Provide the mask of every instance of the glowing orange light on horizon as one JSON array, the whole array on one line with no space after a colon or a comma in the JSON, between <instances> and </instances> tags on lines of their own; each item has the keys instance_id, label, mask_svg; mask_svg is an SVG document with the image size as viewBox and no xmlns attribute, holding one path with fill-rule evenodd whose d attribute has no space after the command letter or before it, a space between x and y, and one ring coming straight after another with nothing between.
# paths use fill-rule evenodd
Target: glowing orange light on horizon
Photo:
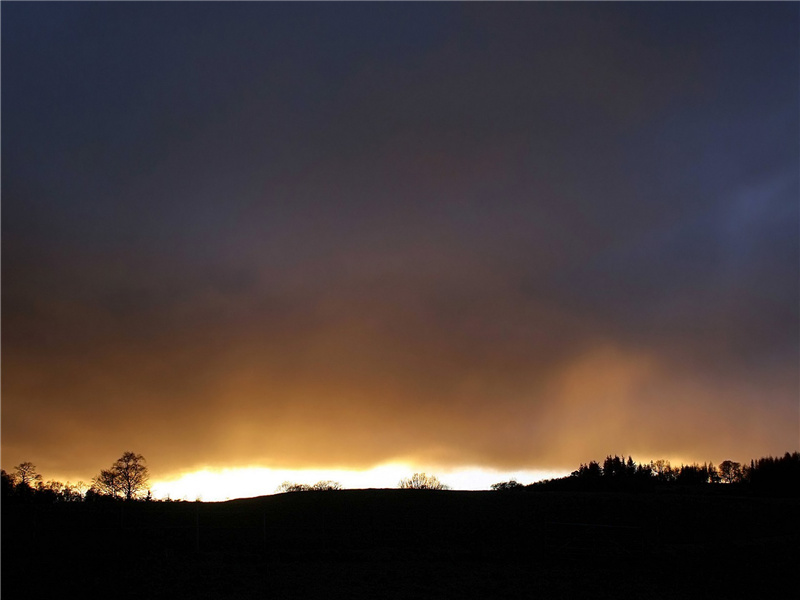
<instances>
[{"instance_id":1,"label":"glowing orange light on horizon","mask_svg":"<svg viewBox=\"0 0 800 600\"><path fill-rule=\"evenodd\" d=\"M154 497L161 499L215 501L274 494L280 484L286 481L309 484L325 480L339 481L345 489L396 488L399 480L417 471L425 471L435 474L452 489L471 490L489 489L491 484L512 479L527 483L553 477L563 476L568 473L560 471L520 471L506 472L476 467L452 469L429 469L415 468L405 464L393 463L366 470L318 469L292 470L251 467L219 469L204 469L184 474L176 478L154 481L152 487Z\"/></svg>"}]
</instances>

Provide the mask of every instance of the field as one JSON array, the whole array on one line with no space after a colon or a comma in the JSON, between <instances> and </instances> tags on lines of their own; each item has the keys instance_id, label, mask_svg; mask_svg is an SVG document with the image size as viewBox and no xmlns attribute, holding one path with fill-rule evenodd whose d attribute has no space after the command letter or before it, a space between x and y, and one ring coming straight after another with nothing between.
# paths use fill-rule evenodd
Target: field
<instances>
[{"instance_id":1,"label":"field","mask_svg":"<svg viewBox=\"0 0 800 600\"><path fill-rule=\"evenodd\" d=\"M359 490L294 493L217 503L71 503L48 505L2 505L2 592L5 599L35 597L100 598L511 598L795 598L800 541L800 500L729 494L723 489L704 493L686 493L673 490L642 494L559 492L435 492L411 490Z\"/></svg>"}]
</instances>

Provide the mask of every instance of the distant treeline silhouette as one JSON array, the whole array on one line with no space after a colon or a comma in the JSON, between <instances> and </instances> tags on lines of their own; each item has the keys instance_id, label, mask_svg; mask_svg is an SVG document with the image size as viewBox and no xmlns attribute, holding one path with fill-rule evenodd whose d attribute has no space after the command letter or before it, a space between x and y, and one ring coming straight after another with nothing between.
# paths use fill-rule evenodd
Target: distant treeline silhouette
<instances>
[{"instance_id":1,"label":"distant treeline silhouette","mask_svg":"<svg viewBox=\"0 0 800 600\"><path fill-rule=\"evenodd\" d=\"M322 480L312 485L286 481L279 485L276 491L277 493L298 492L321 491L338 491L344 489L341 483L337 481L327 480Z\"/></svg>"},{"instance_id":2,"label":"distant treeline silhouette","mask_svg":"<svg viewBox=\"0 0 800 600\"><path fill-rule=\"evenodd\" d=\"M94 477L90 486L81 480L75 484L49 480L45 483L32 462L24 462L14 467L14 472L10 474L4 470L0 471L2 499L6 501L32 502L37 503L111 501L121 499L129 501L140 500L151 501L152 497L148 486L149 472L144 456L127 451L108 468L103 470Z\"/></svg>"},{"instance_id":3,"label":"distant treeline silhouette","mask_svg":"<svg viewBox=\"0 0 800 600\"><path fill-rule=\"evenodd\" d=\"M668 460L661 459L637 465L631 457L607 456L602 464L594 460L582 465L568 476L524 485L513 480L492 484L492 490L503 491L528 489L535 490L591 491L647 490L666 487L676 488L724 485L730 485L742 490L746 489L761 493L795 495L800 495L800 452L786 453L781 457L763 457L744 465L727 459L716 466L711 463L672 466Z\"/></svg>"},{"instance_id":4,"label":"distant treeline silhouette","mask_svg":"<svg viewBox=\"0 0 800 600\"><path fill-rule=\"evenodd\" d=\"M630 457L607 456L602 464L596 461L581 465L567 477L546 480L525 485L513 480L492 484L491 489L498 491L645 491L660 488L684 489L716 486L776 495L800 495L800 452L786 453L781 457L763 457L745 464L726 460L717 465L710 463L673 466L665 459L638 464ZM155 501L148 487L149 473L143 455L125 452L112 466L93 478L91 486L81 481L75 484L49 480L45 482L32 462L23 462L16 466L13 473L0 471L2 499L9 502L38 503L132 501ZM417 473L398 482L399 489L448 490L448 486L439 481L436 476ZM276 492L334 491L343 489L339 482L326 480L312 485L284 482Z\"/></svg>"}]
</instances>

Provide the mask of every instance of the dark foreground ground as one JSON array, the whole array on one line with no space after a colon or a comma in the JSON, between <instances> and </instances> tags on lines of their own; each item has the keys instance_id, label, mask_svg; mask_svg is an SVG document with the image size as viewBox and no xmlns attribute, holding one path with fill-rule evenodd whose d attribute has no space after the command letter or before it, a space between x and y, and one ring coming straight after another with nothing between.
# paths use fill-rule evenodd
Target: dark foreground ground
<instances>
[{"instance_id":1,"label":"dark foreground ground","mask_svg":"<svg viewBox=\"0 0 800 600\"><path fill-rule=\"evenodd\" d=\"M406 490L368 490L329 492L305 492L218 503L169 503L25 505L2 505L2 591L4 600L19 598L503 598L797 598L800 585L800 499L668 492L640 494L557 492L433 492Z\"/></svg>"}]
</instances>

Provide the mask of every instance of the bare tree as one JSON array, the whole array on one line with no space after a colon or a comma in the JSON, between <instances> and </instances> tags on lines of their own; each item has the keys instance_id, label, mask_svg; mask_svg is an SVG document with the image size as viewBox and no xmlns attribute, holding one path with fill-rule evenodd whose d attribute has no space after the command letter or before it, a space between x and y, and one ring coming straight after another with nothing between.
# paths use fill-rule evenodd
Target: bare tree
<instances>
[{"instance_id":1,"label":"bare tree","mask_svg":"<svg viewBox=\"0 0 800 600\"><path fill-rule=\"evenodd\" d=\"M336 481L328 480L323 480L318 482L311 486L313 491L335 491L342 490L343 488L342 484Z\"/></svg>"},{"instance_id":2,"label":"bare tree","mask_svg":"<svg viewBox=\"0 0 800 600\"><path fill-rule=\"evenodd\" d=\"M101 470L100 474L92 479L92 489L96 493L112 497L118 497L121 491L121 487L118 474L113 469Z\"/></svg>"},{"instance_id":3,"label":"bare tree","mask_svg":"<svg viewBox=\"0 0 800 600\"><path fill-rule=\"evenodd\" d=\"M399 489L417 489L440 490L446 490L450 488L438 480L438 478L434 475L427 475L424 473L415 473L409 478L405 478L400 481L398 485Z\"/></svg>"},{"instance_id":4,"label":"bare tree","mask_svg":"<svg viewBox=\"0 0 800 600\"><path fill-rule=\"evenodd\" d=\"M285 492L292 492L309 491L313 488L306 484L295 483L295 482L286 481L279 485L276 491L280 493Z\"/></svg>"},{"instance_id":5,"label":"bare tree","mask_svg":"<svg viewBox=\"0 0 800 600\"><path fill-rule=\"evenodd\" d=\"M15 471L15 482L19 485L23 484L33 488L35 484L42 481L42 476L36 472L36 468L34 464L30 462L24 462L14 467Z\"/></svg>"},{"instance_id":6,"label":"bare tree","mask_svg":"<svg viewBox=\"0 0 800 600\"><path fill-rule=\"evenodd\" d=\"M131 452L126 452L114 462L110 469L102 470L98 476L93 479L93 487L97 492L114 497L120 496L128 500L136 499L145 496L148 491L149 472L142 455Z\"/></svg>"},{"instance_id":7,"label":"bare tree","mask_svg":"<svg viewBox=\"0 0 800 600\"><path fill-rule=\"evenodd\" d=\"M83 480L80 480L71 487L68 481L67 486L72 488L77 496L77 500L82 500L85 494L89 487Z\"/></svg>"},{"instance_id":8,"label":"bare tree","mask_svg":"<svg viewBox=\"0 0 800 600\"><path fill-rule=\"evenodd\" d=\"M122 493L128 501L129 500L145 496L148 490L149 472L142 455L131 452L125 452L114 464L112 468L118 475Z\"/></svg>"}]
</instances>

